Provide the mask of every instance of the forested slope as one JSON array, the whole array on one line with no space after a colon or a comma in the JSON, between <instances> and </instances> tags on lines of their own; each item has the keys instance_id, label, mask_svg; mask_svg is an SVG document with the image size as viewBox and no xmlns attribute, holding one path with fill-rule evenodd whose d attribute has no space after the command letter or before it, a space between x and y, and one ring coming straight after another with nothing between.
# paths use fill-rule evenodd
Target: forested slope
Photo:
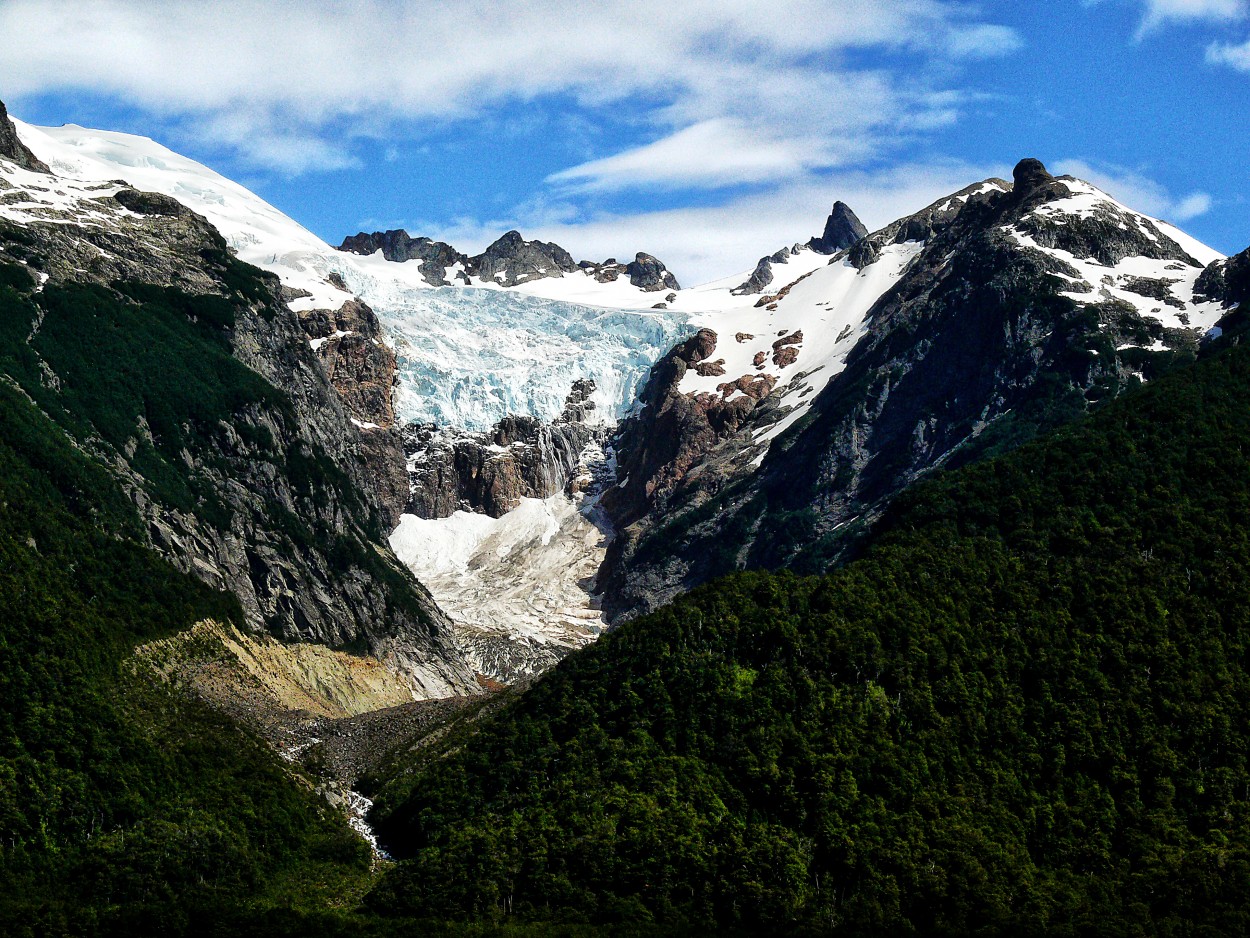
<instances>
[{"instance_id":1,"label":"forested slope","mask_svg":"<svg viewBox=\"0 0 1250 938\"><path fill-rule=\"evenodd\" d=\"M0 603L0 930L7 935L181 932L202 916L244 907L297 881L312 906L325 900L316 884L351 880L368 870L368 849L310 791L295 784L268 750L213 713L125 664L134 643L179 631L206 616L242 621L235 600L208 589L135 542L138 519L110 476L78 451L14 389L0 383Z\"/></svg>"},{"instance_id":2,"label":"forested slope","mask_svg":"<svg viewBox=\"0 0 1250 938\"><path fill-rule=\"evenodd\" d=\"M1250 931L1250 461L1250 350L1234 346L1112 402L1093 417L995 460L938 476L905 494L878 527L874 545L860 560L824 578L748 573L710 584L659 612L624 626L561 665L498 719L455 737L384 786L375 811L390 847L406 858L368 899L378 911L446 919L563 921L653 921L677 929L744 927L874 934L1230 934Z\"/></svg>"}]
</instances>

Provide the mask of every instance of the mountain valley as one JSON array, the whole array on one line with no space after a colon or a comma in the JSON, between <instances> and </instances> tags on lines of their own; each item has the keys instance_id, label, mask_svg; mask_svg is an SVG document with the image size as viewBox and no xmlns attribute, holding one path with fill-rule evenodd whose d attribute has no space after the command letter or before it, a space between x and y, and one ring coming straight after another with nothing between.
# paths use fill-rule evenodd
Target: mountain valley
<instances>
[{"instance_id":1,"label":"mountain valley","mask_svg":"<svg viewBox=\"0 0 1250 938\"><path fill-rule=\"evenodd\" d=\"M525 933L1092 934L1112 919L1126 932L1235 933L1250 926L1250 796L1245 545L1250 249L1228 257L1078 179L1024 158L1010 179L981 179L875 231L838 200L818 233L715 283L684 287L656 256L578 262L562 247L508 231L476 256L402 229L348 235L336 249L243 187L145 137L12 120L0 104L0 591L7 611L0 636L0 927L10 934L442 934Z\"/></svg>"}]
</instances>

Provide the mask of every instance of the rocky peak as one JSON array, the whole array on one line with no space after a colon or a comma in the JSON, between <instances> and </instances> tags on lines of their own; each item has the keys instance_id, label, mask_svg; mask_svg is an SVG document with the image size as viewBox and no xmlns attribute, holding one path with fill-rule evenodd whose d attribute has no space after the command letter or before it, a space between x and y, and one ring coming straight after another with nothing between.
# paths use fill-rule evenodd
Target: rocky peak
<instances>
[{"instance_id":1,"label":"rocky peak","mask_svg":"<svg viewBox=\"0 0 1250 938\"><path fill-rule=\"evenodd\" d=\"M570 254L557 244L538 241L525 241L518 231L511 229L493 243L480 255L469 259L467 266L468 271L486 281L496 282L504 286L514 286L521 282L544 277L559 277L578 268Z\"/></svg>"},{"instance_id":2,"label":"rocky peak","mask_svg":"<svg viewBox=\"0 0 1250 938\"><path fill-rule=\"evenodd\" d=\"M1034 190L1054 179L1040 160L1033 158L1025 158L1018 162L1013 171L1013 192L1017 199L1023 199Z\"/></svg>"},{"instance_id":3,"label":"rocky peak","mask_svg":"<svg viewBox=\"0 0 1250 938\"><path fill-rule=\"evenodd\" d=\"M730 291L734 295L761 294L775 279L773 265L787 263L790 257L795 255L805 248L822 255L832 255L857 245L868 233L867 229L845 202L836 201L826 222L822 234L811 238L804 244L797 244L790 248L783 248L770 255L760 258L755 269L747 280Z\"/></svg>"},{"instance_id":4,"label":"rocky peak","mask_svg":"<svg viewBox=\"0 0 1250 938\"><path fill-rule=\"evenodd\" d=\"M0 158L7 159L28 170L50 173L49 167L38 159L21 141L2 101L0 101Z\"/></svg>"},{"instance_id":5,"label":"rocky peak","mask_svg":"<svg viewBox=\"0 0 1250 938\"><path fill-rule=\"evenodd\" d=\"M851 209L843 201L836 201L826 222L822 236L811 238L808 243L811 248L821 254L832 255L851 246L868 234L868 230Z\"/></svg>"},{"instance_id":6,"label":"rocky peak","mask_svg":"<svg viewBox=\"0 0 1250 938\"><path fill-rule=\"evenodd\" d=\"M383 257L391 262L420 261L419 269L425 281L435 286L443 286L448 284L447 271L458 264L462 267L453 277L467 284L468 278L464 271L470 260L449 244L424 237L413 238L403 229L381 232L361 233L345 238L337 250L368 256L382 250Z\"/></svg>"}]
</instances>

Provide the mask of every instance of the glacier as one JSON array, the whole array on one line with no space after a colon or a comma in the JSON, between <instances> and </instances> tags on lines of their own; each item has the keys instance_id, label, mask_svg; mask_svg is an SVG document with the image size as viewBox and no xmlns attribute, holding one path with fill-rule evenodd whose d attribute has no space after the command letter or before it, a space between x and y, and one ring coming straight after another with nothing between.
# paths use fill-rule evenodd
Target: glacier
<instances>
[{"instance_id":1,"label":"glacier","mask_svg":"<svg viewBox=\"0 0 1250 938\"><path fill-rule=\"evenodd\" d=\"M397 281L368 283L349 275L344 277L351 289L369 301L396 353L399 371L395 399L396 415L401 423L430 423L459 430L485 431L509 414L528 415L548 422L558 416L575 379L592 378L597 388L592 398L600 422L615 422L627 413L652 365L671 346L695 330L684 313L609 309L514 293L462 287L414 288Z\"/></svg>"}]
</instances>

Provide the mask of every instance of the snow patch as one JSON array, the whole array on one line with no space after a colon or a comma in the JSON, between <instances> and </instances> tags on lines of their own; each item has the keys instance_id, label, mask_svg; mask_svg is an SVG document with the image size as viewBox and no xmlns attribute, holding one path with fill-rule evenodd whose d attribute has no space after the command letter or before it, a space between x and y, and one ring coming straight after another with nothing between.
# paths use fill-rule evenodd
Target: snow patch
<instances>
[{"instance_id":1,"label":"snow patch","mask_svg":"<svg viewBox=\"0 0 1250 938\"><path fill-rule=\"evenodd\" d=\"M456 637L480 673L491 674L498 664L483 659L482 648L505 643L519 646L521 658L531 649L546 650L551 659L596 639L606 624L588 588L606 552L606 535L587 519L573 499L560 493L545 499L524 498L516 509L498 518L462 511L441 519L424 519L405 514L390 538L392 549L430 591L455 624ZM519 660L515 665L521 673L534 673L536 666Z\"/></svg>"}]
</instances>

